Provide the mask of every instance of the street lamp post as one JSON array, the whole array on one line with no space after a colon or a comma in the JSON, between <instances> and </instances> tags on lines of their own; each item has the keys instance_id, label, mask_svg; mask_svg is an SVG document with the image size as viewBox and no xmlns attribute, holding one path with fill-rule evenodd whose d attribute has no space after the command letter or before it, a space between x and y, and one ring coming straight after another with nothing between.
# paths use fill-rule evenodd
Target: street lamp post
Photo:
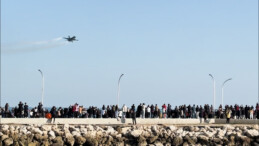
<instances>
[{"instance_id":1,"label":"street lamp post","mask_svg":"<svg viewBox=\"0 0 259 146\"><path fill-rule=\"evenodd\" d=\"M121 74L118 81L118 87L117 100L118 108L119 106L119 101L120 87L120 81L122 77L124 74Z\"/></svg>"},{"instance_id":2,"label":"street lamp post","mask_svg":"<svg viewBox=\"0 0 259 146\"><path fill-rule=\"evenodd\" d=\"M42 79L42 97L41 102L43 106L44 91L44 79L43 72L39 69L37 70L41 73Z\"/></svg>"},{"instance_id":3,"label":"street lamp post","mask_svg":"<svg viewBox=\"0 0 259 146\"><path fill-rule=\"evenodd\" d=\"M215 87L215 80L212 74L210 74L208 75L212 78L213 82L213 107L215 110L215 100L216 96Z\"/></svg>"},{"instance_id":4,"label":"street lamp post","mask_svg":"<svg viewBox=\"0 0 259 146\"><path fill-rule=\"evenodd\" d=\"M225 83L231 80L232 80L232 78L228 78L230 79L225 80L222 85L222 106L223 108L223 103L224 91L224 87Z\"/></svg>"}]
</instances>

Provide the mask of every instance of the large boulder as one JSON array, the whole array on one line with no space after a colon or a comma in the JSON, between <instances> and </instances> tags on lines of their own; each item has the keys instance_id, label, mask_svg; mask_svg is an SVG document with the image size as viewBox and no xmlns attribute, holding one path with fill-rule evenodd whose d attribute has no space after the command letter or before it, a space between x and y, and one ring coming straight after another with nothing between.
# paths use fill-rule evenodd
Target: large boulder
<instances>
[{"instance_id":1,"label":"large boulder","mask_svg":"<svg viewBox=\"0 0 259 146\"><path fill-rule=\"evenodd\" d=\"M9 127L8 125L1 125L1 131L6 131L10 128Z\"/></svg>"},{"instance_id":2,"label":"large boulder","mask_svg":"<svg viewBox=\"0 0 259 146\"><path fill-rule=\"evenodd\" d=\"M112 136L109 135L107 138L107 139L105 143L107 145L112 145L113 140L114 140Z\"/></svg>"},{"instance_id":3,"label":"large boulder","mask_svg":"<svg viewBox=\"0 0 259 146\"><path fill-rule=\"evenodd\" d=\"M183 133L183 128L180 128L176 130L176 134L179 135Z\"/></svg>"},{"instance_id":4,"label":"large boulder","mask_svg":"<svg viewBox=\"0 0 259 146\"><path fill-rule=\"evenodd\" d=\"M119 125L117 128L116 126L116 130L118 134L121 134L122 133L122 129Z\"/></svg>"},{"instance_id":5,"label":"large boulder","mask_svg":"<svg viewBox=\"0 0 259 146\"><path fill-rule=\"evenodd\" d=\"M9 125L9 130L11 131L15 131L15 127L11 125L10 127Z\"/></svg>"},{"instance_id":6,"label":"large boulder","mask_svg":"<svg viewBox=\"0 0 259 146\"><path fill-rule=\"evenodd\" d=\"M64 132L66 130L69 129L69 124L64 124L63 129Z\"/></svg>"},{"instance_id":7,"label":"large boulder","mask_svg":"<svg viewBox=\"0 0 259 146\"><path fill-rule=\"evenodd\" d=\"M66 143L70 145L71 146L73 146L75 142L75 140L73 136L69 136L67 137L66 138Z\"/></svg>"},{"instance_id":8,"label":"large boulder","mask_svg":"<svg viewBox=\"0 0 259 146\"><path fill-rule=\"evenodd\" d=\"M258 124L254 124L256 125L253 125L253 129L258 130L259 130L259 125Z\"/></svg>"},{"instance_id":9,"label":"large boulder","mask_svg":"<svg viewBox=\"0 0 259 146\"><path fill-rule=\"evenodd\" d=\"M58 136L53 139L53 143L61 145L65 145L64 144L63 140L61 136Z\"/></svg>"},{"instance_id":10,"label":"large boulder","mask_svg":"<svg viewBox=\"0 0 259 146\"><path fill-rule=\"evenodd\" d=\"M80 132L83 134L86 134L87 132L87 128L80 128Z\"/></svg>"},{"instance_id":11,"label":"large boulder","mask_svg":"<svg viewBox=\"0 0 259 146\"><path fill-rule=\"evenodd\" d=\"M85 145L90 146L98 146L98 140L97 142L96 138L88 136L86 138ZM104 138L103 139L104 142L103 143L107 140Z\"/></svg>"},{"instance_id":12,"label":"large boulder","mask_svg":"<svg viewBox=\"0 0 259 146\"><path fill-rule=\"evenodd\" d=\"M51 145L49 141L48 140L44 140L44 142L43 140L41 145L46 146L47 146Z\"/></svg>"},{"instance_id":13,"label":"large boulder","mask_svg":"<svg viewBox=\"0 0 259 146\"><path fill-rule=\"evenodd\" d=\"M208 137L213 137L215 134L215 132L211 132L208 131L204 132L204 135Z\"/></svg>"},{"instance_id":14,"label":"large boulder","mask_svg":"<svg viewBox=\"0 0 259 146\"><path fill-rule=\"evenodd\" d=\"M40 145L39 142L35 141L34 142L30 142L29 141L28 146L39 146ZM54 146L53 144L52 146Z\"/></svg>"},{"instance_id":15,"label":"large boulder","mask_svg":"<svg viewBox=\"0 0 259 146\"><path fill-rule=\"evenodd\" d=\"M221 139L219 138L213 138L213 140L212 140L215 144L219 144L222 145L223 143Z\"/></svg>"},{"instance_id":16,"label":"large boulder","mask_svg":"<svg viewBox=\"0 0 259 146\"><path fill-rule=\"evenodd\" d=\"M149 138L152 134L151 132L147 131L143 131L142 134L145 138Z\"/></svg>"},{"instance_id":17,"label":"large boulder","mask_svg":"<svg viewBox=\"0 0 259 146\"><path fill-rule=\"evenodd\" d=\"M115 133L115 131L113 127L109 126L107 126L106 134L107 133L111 134Z\"/></svg>"},{"instance_id":18,"label":"large boulder","mask_svg":"<svg viewBox=\"0 0 259 146\"><path fill-rule=\"evenodd\" d=\"M70 132L75 131L76 131L76 130L75 126L70 125L68 129L70 130L68 131L72 131Z\"/></svg>"},{"instance_id":19,"label":"large boulder","mask_svg":"<svg viewBox=\"0 0 259 146\"><path fill-rule=\"evenodd\" d=\"M226 130L218 130L217 135L218 138L221 138L225 136L226 132Z\"/></svg>"},{"instance_id":20,"label":"large boulder","mask_svg":"<svg viewBox=\"0 0 259 146\"><path fill-rule=\"evenodd\" d=\"M248 130L244 133L249 137L252 137L259 136L259 131L255 129L251 129L253 130Z\"/></svg>"},{"instance_id":21,"label":"large boulder","mask_svg":"<svg viewBox=\"0 0 259 146\"><path fill-rule=\"evenodd\" d=\"M117 146L124 146L124 144L125 146L124 141L119 141L121 142L117 142L116 145Z\"/></svg>"},{"instance_id":22,"label":"large boulder","mask_svg":"<svg viewBox=\"0 0 259 146\"><path fill-rule=\"evenodd\" d=\"M81 136L76 136L75 139L75 143L79 145L83 145L86 141L86 138L85 138Z\"/></svg>"},{"instance_id":23,"label":"large boulder","mask_svg":"<svg viewBox=\"0 0 259 146\"><path fill-rule=\"evenodd\" d=\"M131 128L129 127L125 127L121 128L121 133L125 135L128 131L130 131Z\"/></svg>"},{"instance_id":24,"label":"large boulder","mask_svg":"<svg viewBox=\"0 0 259 146\"><path fill-rule=\"evenodd\" d=\"M35 134L34 136L35 140L40 141L41 141L42 137L42 135L40 134Z\"/></svg>"},{"instance_id":25,"label":"large boulder","mask_svg":"<svg viewBox=\"0 0 259 146\"><path fill-rule=\"evenodd\" d=\"M33 128L32 131L32 133L37 134L41 134L42 136L43 132L38 128Z\"/></svg>"},{"instance_id":26,"label":"large boulder","mask_svg":"<svg viewBox=\"0 0 259 146\"><path fill-rule=\"evenodd\" d=\"M61 129L55 129L54 132L56 136L64 136L65 134L65 132L60 130Z\"/></svg>"},{"instance_id":27,"label":"large boulder","mask_svg":"<svg viewBox=\"0 0 259 146\"><path fill-rule=\"evenodd\" d=\"M195 126L193 130L196 132L197 132L201 129L199 127Z\"/></svg>"},{"instance_id":28,"label":"large boulder","mask_svg":"<svg viewBox=\"0 0 259 146\"><path fill-rule=\"evenodd\" d=\"M147 139L149 144L151 144L155 142L158 138L159 136L158 135L154 136L155 135L151 136L151 137Z\"/></svg>"},{"instance_id":29,"label":"large boulder","mask_svg":"<svg viewBox=\"0 0 259 146\"><path fill-rule=\"evenodd\" d=\"M4 140L4 145L8 146L13 144L13 139L12 138L8 138Z\"/></svg>"},{"instance_id":30,"label":"large boulder","mask_svg":"<svg viewBox=\"0 0 259 146\"><path fill-rule=\"evenodd\" d=\"M91 131L87 133L89 135L93 137L95 137L97 133L96 131ZM113 133L112 132L112 134L113 134Z\"/></svg>"},{"instance_id":31,"label":"large boulder","mask_svg":"<svg viewBox=\"0 0 259 146\"><path fill-rule=\"evenodd\" d=\"M178 136L174 137L173 141L173 145L176 146L180 145L184 142L183 141L182 137Z\"/></svg>"},{"instance_id":32,"label":"large boulder","mask_svg":"<svg viewBox=\"0 0 259 146\"><path fill-rule=\"evenodd\" d=\"M20 133L22 134L26 134L27 132L27 131L26 127L23 127L19 129Z\"/></svg>"},{"instance_id":33,"label":"large boulder","mask_svg":"<svg viewBox=\"0 0 259 146\"><path fill-rule=\"evenodd\" d=\"M114 137L116 137L116 139L121 139L122 138L122 134L118 134Z\"/></svg>"},{"instance_id":34,"label":"large boulder","mask_svg":"<svg viewBox=\"0 0 259 146\"><path fill-rule=\"evenodd\" d=\"M103 136L103 132L101 131L97 131L96 134L97 137L102 137ZM90 133L89 135L91 135Z\"/></svg>"},{"instance_id":35,"label":"large boulder","mask_svg":"<svg viewBox=\"0 0 259 146\"><path fill-rule=\"evenodd\" d=\"M78 131L72 131L71 135L72 134L74 136L81 136L80 132Z\"/></svg>"},{"instance_id":36,"label":"large boulder","mask_svg":"<svg viewBox=\"0 0 259 146\"><path fill-rule=\"evenodd\" d=\"M8 135L2 135L1 137L1 141L5 141L4 140L9 138Z\"/></svg>"},{"instance_id":37,"label":"large boulder","mask_svg":"<svg viewBox=\"0 0 259 146\"><path fill-rule=\"evenodd\" d=\"M86 127L88 131L94 131L95 130L93 126L91 125L87 125Z\"/></svg>"},{"instance_id":38,"label":"large boulder","mask_svg":"<svg viewBox=\"0 0 259 146\"><path fill-rule=\"evenodd\" d=\"M138 144L138 146L146 146L147 144L146 140L143 136L139 136L138 140L137 138Z\"/></svg>"},{"instance_id":39,"label":"large boulder","mask_svg":"<svg viewBox=\"0 0 259 146\"><path fill-rule=\"evenodd\" d=\"M229 141L228 145L232 146L236 145L235 142L235 136L234 135L230 135L229 140Z\"/></svg>"},{"instance_id":40,"label":"large boulder","mask_svg":"<svg viewBox=\"0 0 259 146\"><path fill-rule=\"evenodd\" d=\"M96 131L102 131L103 132L104 131L103 128L102 128L98 126L96 126Z\"/></svg>"},{"instance_id":41,"label":"large boulder","mask_svg":"<svg viewBox=\"0 0 259 146\"><path fill-rule=\"evenodd\" d=\"M43 131L50 131L52 129L51 126L47 125L43 125L39 128Z\"/></svg>"},{"instance_id":42,"label":"large boulder","mask_svg":"<svg viewBox=\"0 0 259 146\"><path fill-rule=\"evenodd\" d=\"M177 129L177 127L176 127L172 125L167 128L170 129L172 131L178 130Z\"/></svg>"},{"instance_id":43,"label":"large boulder","mask_svg":"<svg viewBox=\"0 0 259 146\"><path fill-rule=\"evenodd\" d=\"M72 137L74 136L69 132L66 132L65 134L65 138Z\"/></svg>"},{"instance_id":44,"label":"large boulder","mask_svg":"<svg viewBox=\"0 0 259 146\"><path fill-rule=\"evenodd\" d=\"M194 140L187 135L185 135L184 140L185 141L186 141L192 145L195 145L196 143Z\"/></svg>"},{"instance_id":45,"label":"large boulder","mask_svg":"<svg viewBox=\"0 0 259 146\"><path fill-rule=\"evenodd\" d=\"M134 137L138 137L142 134L142 130L134 130L130 132L130 135Z\"/></svg>"},{"instance_id":46,"label":"large boulder","mask_svg":"<svg viewBox=\"0 0 259 146\"><path fill-rule=\"evenodd\" d=\"M240 137L242 141L243 146L244 145L251 145L251 139L249 137L245 136L243 136Z\"/></svg>"},{"instance_id":47,"label":"large boulder","mask_svg":"<svg viewBox=\"0 0 259 146\"><path fill-rule=\"evenodd\" d=\"M236 128L232 126L228 124L229 125L224 125L223 128L223 130L234 130Z\"/></svg>"},{"instance_id":48,"label":"large boulder","mask_svg":"<svg viewBox=\"0 0 259 146\"><path fill-rule=\"evenodd\" d=\"M153 132L157 132L159 129L157 125L153 125L152 124L151 129Z\"/></svg>"},{"instance_id":49,"label":"large boulder","mask_svg":"<svg viewBox=\"0 0 259 146\"><path fill-rule=\"evenodd\" d=\"M203 135L199 135L198 138L199 143L203 144L204 145L208 145L209 143L209 138L208 137Z\"/></svg>"},{"instance_id":50,"label":"large boulder","mask_svg":"<svg viewBox=\"0 0 259 146\"><path fill-rule=\"evenodd\" d=\"M49 133L48 134L50 139L54 139L56 137L54 131L49 131Z\"/></svg>"},{"instance_id":51,"label":"large boulder","mask_svg":"<svg viewBox=\"0 0 259 146\"><path fill-rule=\"evenodd\" d=\"M157 141L156 143L155 141L155 146L164 146L161 142Z\"/></svg>"}]
</instances>

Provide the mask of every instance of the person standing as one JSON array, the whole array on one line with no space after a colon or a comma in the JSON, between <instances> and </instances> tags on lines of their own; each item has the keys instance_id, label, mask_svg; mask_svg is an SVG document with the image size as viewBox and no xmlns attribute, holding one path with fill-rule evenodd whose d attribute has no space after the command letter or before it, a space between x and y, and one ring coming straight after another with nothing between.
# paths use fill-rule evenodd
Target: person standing
<instances>
[{"instance_id":1,"label":"person standing","mask_svg":"<svg viewBox=\"0 0 259 146\"><path fill-rule=\"evenodd\" d=\"M202 123L203 113L203 109L201 105L200 104L199 113L200 123Z\"/></svg>"},{"instance_id":2,"label":"person standing","mask_svg":"<svg viewBox=\"0 0 259 146\"><path fill-rule=\"evenodd\" d=\"M252 106L251 106L249 111L250 115L250 119L253 119L254 111Z\"/></svg>"},{"instance_id":3,"label":"person standing","mask_svg":"<svg viewBox=\"0 0 259 146\"><path fill-rule=\"evenodd\" d=\"M150 108L151 108L151 118L154 118L154 113L155 109L154 111L154 105L152 104Z\"/></svg>"},{"instance_id":4,"label":"person standing","mask_svg":"<svg viewBox=\"0 0 259 146\"><path fill-rule=\"evenodd\" d=\"M249 113L249 107L246 105L244 109L245 109L245 119L248 119L249 115L248 117Z\"/></svg>"},{"instance_id":5,"label":"person standing","mask_svg":"<svg viewBox=\"0 0 259 146\"><path fill-rule=\"evenodd\" d=\"M106 108L105 110L105 105L103 105L101 113L101 118L103 118L106 112L105 113Z\"/></svg>"},{"instance_id":6,"label":"person standing","mask_svg":"<svg viewBox=\"0 0 259 146\"><path fill-rule=\"evenodd\" d=\"M24 108L24 117L27 118L29 114L28 113L28 106L26 102L25 101Z\"/></svg>"},{"instance_id":7,"label":"person standing","mask_svg":"<svg viewBox=\"0 0 259 146\"><path fill-rule=\"evenodd\" d=\"M194 103L191 109L191 118L196 118L196 114L195 105Z\"/></svg>"},{"instance_id":8,"label":"person standing","mask_svg":"<svg viewBox=\"0 0 259 146\"><path fill-rule=\"evenodd\" d=\"M175 113L174 116L175 114L175 118L180 118L179 114L180 116L179 112L180 114L180 112L177 106L175 106L175 111L174 109Z\"/></svg>"},{"instance_id":9,"label":"person standing","mask_svg":"<svg viewBox=\"0 0 259 146\"><path fill-rule=\"evenodd\" d=\"M134 103L131 107L131 110L135 111L135 106Z\"/></svg>"},{"instance_id":10,"label":"person standing","mask_svg":"<svg viewBox=\"0 0 259 146\"><path fill-rule=\"evenodd\" d=\"M151 109L149 105L147 107L147 118L151 118Z\"/></svg>"},{"instance_id":11,"label":"person standing","mask_svg":"<svg viewBox=\"0 0 259 146\"><path fill-rule=\"evenodd\" d=\"M76 102L75 109L75 118L78 118L79 116L79 106Z\"/></svg>"},{"instance_id":12,"label":"person standing","mask_svg":"<svg viewBox=\"0 0 259 146\"><path fill-rule=\"evenodd\" d=\"M230 123L231 111L228 107L226 111L226 116L227 120L226 123Z\"/></svg>"},{"instance_id":13,"label":"person standing","mask_svg":"<svg viewBox=\"0 0 259 146\"><path fill-rule=\"evenodd\" d=\"M122 108L122 113L123 111L122 118L126 118L127 108L128 107L124 104Z\"/></svg>"},{"instance_id":14,"label":"person standing","mask_svg":"<svg viewBox=\"0 0 259 146\"><path fill-rule=\"evenodd\" d=\"M170 118L172 115L172 111L171 106L172 105L168 104L167 111L167 118Z\"/></svg>"},{"instance_id":15,"label":"person standing","mask_svg":"<svg viewBox=\"0 0 259 146\"><path fill-rule=\"evenodd\" d=\"M239 119L240 117L240 112L239 107L236 103L234 107L236 112L236 113L235 117L236 115L236 119Z\"/></svg>"},{"instance_id":16,"label":"person standing","mask_svg":"<svg viewBox=\"0 0 259 146\"><path fill-rule=\"evenodd\" d=\"M197 104L195 111L196 109L196 118L199 119L199 106Z\"/></svg>"},{"instance_id":17,"label":"person standing","mask_svg":"<svg viewBox=\"0 0 259 146\"><path fill-rule=\"evenodd\" d=\"M136 114L135 110L131 109L131 114L133 125L136 125Z\"/></svg>"},{"instance_id":18,"label":"person standing","mask_svg":"<svg viewBox=\"0 0 259 146\"><path fill-rule=\"evenodd\" d=\"M44 117L44 115L43 106L41 102L38 104L38 109L37 110L39 117Z\"/></svg>"},{"instance_id":19,"label":"person standing","mask_svg":"<svg viewBox=\"0 0 259 146\"><path fill-rule=\"evenodd\" d=\"M78 103L75 103L72 107L72 117L75 118L76 116L76 104Z\"/></svg>"},{"instance_id":20,"label":"person standing","mask_svg":"<svg viewBox=\"0 0 259 146\"><path fill-rule=\"evenodd\" d=\"M142 115L141 116L142 108L142 104L141 103L137 106L136 117L141 117Z\"/></svg>"},{"instance_id":21,"label":"person standing","mask_svg":"<svg viewBox=\"0 0 259 146\"><path fill-rule=\"evenodd\" d=\"M112 118L115 118L115 106L113 105L111 109L112 111Z\"/></svg>"},{"instance_id":22,"label":"person standing","mask_svg":"<svg viewBox=\"0 0 259 146\"><path fill-rule=\"evenodd\" d=\"M18 117L21 118L22 118L24 114L23 103L20 101L18 105Z\"/></svg>"},{"instance_id":23,"label":"person standing","mask_svg":"<svg viewBox=\"0 0 259 146\"><path fill-rule=\"evenodd\" d=\"M4 117L9 117L9 104L7 103L5 104Z\"/></svg>"},{"instance_id":24,"label":"person standing","mask_svg":"<svg viewBox=\"0 0 259 146\"><path fill-rule=\"evenodd\" d=\"M142 118L145 118L145 113L146 107L145 103L143 103L142 108Z\"/></svg>"},{"instance_id":25,"label":"person standing","mask_svg":"<svg viewBox=\"0 0 259 146\"><path fill-rule=\"evenodd\" d=\"M79 117L82 118L82 114L83 106L79 106Z\"/></svg>"},{"instance_id":26,"label":"person standing","mask_svg":"<svg viewBox=\"0 0 259 146\"><path fill-rule=\"evenodd\" d=\"M166 111L167 107L164 103L162 106L162 118L166 118Z\"/></svg>"},{"instance_id":27,"label":"person standing","mask_svg":"<svg viewBox=\"0 0 259 146\"><path fill-rule=\"evenodd\" d=\"M155 105L154 118L156 118L158 117L158 105L157 104Z\"/></svg>"},{"instance_id":28,"label":"person standing","mask_svg":"<svg viewBox=\"0 0 259 146\"><path fill-rule=\"evenodd\" d=\"M115 118L118 118L119 110L118 105L116 105L115 108Z\"/></svg>"},{"instance_id":29,"label":"person standing","mask_svg":"<svg viewBox=\"0 0 259 146\"><path fill-rule=\"evenodd\" d=\"M57 115L56 107L54 106L53 106L50 112L51 114L51 123L53 119L53 124L55 121L55 119Z\"/></svg>"}]
</instances>

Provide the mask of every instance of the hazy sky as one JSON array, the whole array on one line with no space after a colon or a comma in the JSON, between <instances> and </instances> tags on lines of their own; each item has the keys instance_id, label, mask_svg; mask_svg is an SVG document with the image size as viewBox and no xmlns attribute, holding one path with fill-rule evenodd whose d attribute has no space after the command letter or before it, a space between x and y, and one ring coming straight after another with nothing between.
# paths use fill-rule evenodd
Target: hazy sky
<instances>
[{"instance_id":1,"label":"hazy sky","mask_svg":"<svg viewBox=\"0 0 259 146\"><path fill-rule=\"evenodd\" d=\"M249 1L237 0L221 0L213 1L203 0L195 1L191 0L185 1L168 0L160 1L155 0L125 1L118 0L106 1L55 1L51 0L39 1L32 0L18 1L3 0L1 6L1 84L2 106L7 102L12 106L17 105L19 101L27 102L30 106L36 106L41 99L41 76L37 69L42 69L45 79L45 89L44 106L67 106L76 102L86 106L92 105L117 104L117 82L121 73L125 74L121 80L120 104L124 103L128 105L142 103L156 103L160 105L164 103L170 103L174 106L182 104L213 104L213 82L208 74L212 74L216 80L216 106L221 102L221 85L228 78L234 79L226 83L224 90L224 103L231 104L255 105L258 99L258 0ZM59 37L74 36L80 41L69 43Z\"/></svg>"}]
</instances>

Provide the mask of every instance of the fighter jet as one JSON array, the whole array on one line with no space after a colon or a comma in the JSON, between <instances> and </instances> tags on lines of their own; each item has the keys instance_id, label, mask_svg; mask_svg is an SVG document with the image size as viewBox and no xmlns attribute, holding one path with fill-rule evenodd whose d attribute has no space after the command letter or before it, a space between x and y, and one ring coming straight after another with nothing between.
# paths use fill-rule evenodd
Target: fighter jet
<instances>
[{"instance_id":1,"label":"fighter jet","mask_svg":"<svg viewBox=\"0 0 259 146\"><path fill-rule=\"evenodd\" d=\"M76 41L76 36L70 37L69 35L66 39L66 37L63 38L65 39L69 42L78 41L77 39Z\"/></svg>"}]
</instances>

